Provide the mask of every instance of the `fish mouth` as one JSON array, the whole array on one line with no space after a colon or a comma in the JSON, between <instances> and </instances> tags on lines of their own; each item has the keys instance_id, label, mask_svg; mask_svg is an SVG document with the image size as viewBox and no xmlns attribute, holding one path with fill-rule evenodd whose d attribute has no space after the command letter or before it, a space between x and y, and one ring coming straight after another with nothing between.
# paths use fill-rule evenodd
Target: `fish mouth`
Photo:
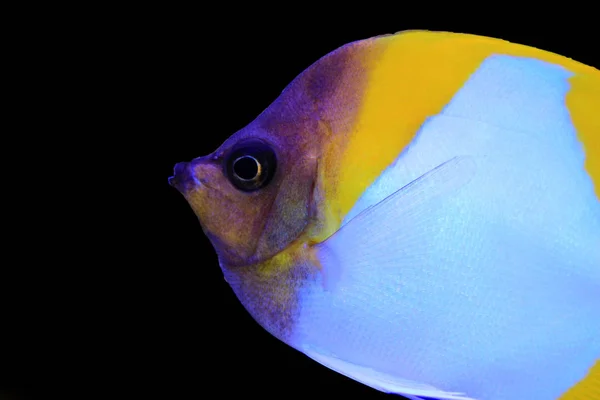
<instances>
[{"instance_id":1,"label":"fish mouth","mask_svg":"<svg viewBox=\"0 0 600 400\"><path fill-rule=\"evenodd\" d=\"M198 180L195 176L190 162L180 162L175 165L174 170L174 175L168 178L168 183L173 187L183 194L187 192L192 188L200 184Z\"/></svg>"},{"instance_id":2,"label":"fish mouth","mask_svg":"<svg viewBox=\"0 0 600 400\"><path fill-rule=\"evenodd\" d=\"M195 170L197 166L202 165L201 158L199 158L188 162L180 162L175 165L174 170L174 175L168 178L168 183L184 195L188 192L195 188L204 187L211 189L215 188L208 183L208 179L205 177L197 177Z\"/></svg>"}]
</instances>

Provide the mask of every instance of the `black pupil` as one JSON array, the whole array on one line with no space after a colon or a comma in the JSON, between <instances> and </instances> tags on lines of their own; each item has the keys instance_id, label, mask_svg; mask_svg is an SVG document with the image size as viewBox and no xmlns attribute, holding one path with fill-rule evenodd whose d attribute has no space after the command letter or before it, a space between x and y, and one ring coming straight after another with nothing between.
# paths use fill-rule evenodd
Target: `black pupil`
<instances>
[{"instance_id":1,"label":"black pupil","mask_svg":"<svg viewBox=\"0 0 600 400\"><path fill-rule=\"evenodd\" d=\"M258 163L253 157L249 156L245 156L238 159L234 162L233 169L236 175L240 178L244 180L252 180L256 178L259 172L258 167Z\"/></svg>"},{"instance_id":2,"label":"black pupil","mask_svg":"<svg viewBox=\"0 0 600 400\"><path fill-rule=\"evenodd\" d=\"M228 155L223 158L223 172L231 184L237 189L246 192L252 192L263 188L268 185L273 178L275 174L277 166L277 159L273 148L267 144L257 140L249 140L241 143L234 147Z\"/></svg>"}]
</instances>

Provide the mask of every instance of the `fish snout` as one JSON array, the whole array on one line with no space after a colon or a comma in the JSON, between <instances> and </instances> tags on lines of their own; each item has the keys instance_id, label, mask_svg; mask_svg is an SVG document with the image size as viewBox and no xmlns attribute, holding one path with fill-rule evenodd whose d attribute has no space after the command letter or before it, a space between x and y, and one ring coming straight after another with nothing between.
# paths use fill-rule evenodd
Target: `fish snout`
<instances>
[{"instance_id":1,"label":"fish snout","mask_svg":"<svg viewBox=\"0 0 600 400\"><path fill-rule=\"evenodd\" d=\"M192 166L190 162L180 162L175 165L174 170L174 175L168 178L168 183L179 191L183 194L192 188L196 184L196 180Z\"/></svg>"}]
</instances>

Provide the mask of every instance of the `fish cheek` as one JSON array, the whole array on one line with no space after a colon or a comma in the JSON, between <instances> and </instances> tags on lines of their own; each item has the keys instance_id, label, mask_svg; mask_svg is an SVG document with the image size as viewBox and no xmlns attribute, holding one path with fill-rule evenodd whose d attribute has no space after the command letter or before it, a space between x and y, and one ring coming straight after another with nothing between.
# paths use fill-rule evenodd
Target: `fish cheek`
<instances>
[{"instance_id":1,"label":"fish cheek","mask_svg":"<svg viewBox=\"0 0 600 400\"><path fill-rule=\"evenodd\" d=\"M265 259L281 251L302 234L311 217L311 209L313 190L316 177L317 165L316 160L304 158L289 167L287 171L283 174L285 178L281 182L269 213L257 247L257 258Z\"/></svg>"},{"instance_id":2,"label":"fish cheek","mask_svg":"<svg viewBox=\"0 0 600 400\"><path fill-rule=\"evenodd\" d=\"M271 207L275 193L273 189L260 192L248 193L241 192L230 184L223 175L221 169L217 167L202 165L196 169L202 169L201 173L197 172L197 176L203 176L210 186L200 187L187 195L187 199L198 218L206 235L210 240L221 261L229 265L245 265L249 260L254 258L259 238L264 226L266 217Z\"/></svg>"}]
</instances>

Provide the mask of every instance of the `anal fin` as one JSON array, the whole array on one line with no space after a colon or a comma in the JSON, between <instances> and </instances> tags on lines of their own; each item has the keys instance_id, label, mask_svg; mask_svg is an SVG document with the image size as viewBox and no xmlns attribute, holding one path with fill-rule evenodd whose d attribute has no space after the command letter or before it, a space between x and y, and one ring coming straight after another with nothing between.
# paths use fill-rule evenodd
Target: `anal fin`
<instances>
[{"instance_id":1,"label":"anal fin","mask_svg":"<svg viewBox=\"0 0 600 400\"><path fill-rule=\"evenodd\" d=\"M335 371L375 389L388 393L398 394L414 400L420 400L421 397L443 400L478 400L461 393L444 391L429 385L402 379L386 373L379 372L373 369L353 364L334 357L323 355L316 351L309 349L303 349L304 354L323 365Z\"/></svg>"}]
</instances>

